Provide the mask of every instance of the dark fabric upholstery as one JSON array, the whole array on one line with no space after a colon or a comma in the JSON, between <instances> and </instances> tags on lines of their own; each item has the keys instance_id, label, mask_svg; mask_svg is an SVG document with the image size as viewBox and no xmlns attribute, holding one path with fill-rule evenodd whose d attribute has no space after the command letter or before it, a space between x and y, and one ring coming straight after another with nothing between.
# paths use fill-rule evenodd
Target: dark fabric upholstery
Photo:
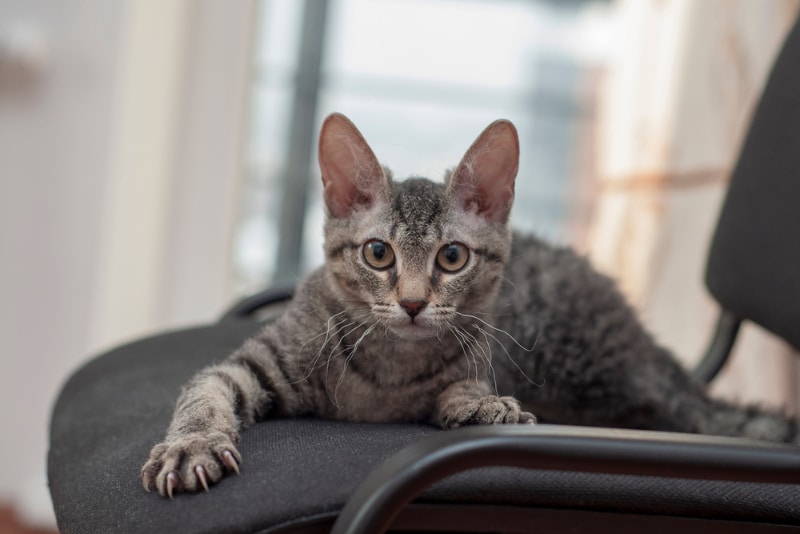
<instances>
[{"instance_id":1,"label":"dark fabric upholstery","mask_svg":"<svg viewBox=\"0 0 800 534\"><path fill-rule=\"evenodd\" d=\"M791 33L774 67L755 114L730 185L713 241L706 272L706 283L713 296L726 308L778 334L800 349L800 208L800 67L800 23Z\"/></svg>"},{"instance_id":2,"label":"dark fabric upholstery","mask_svg":"<svg viewBox=\"0 0 800 534\"><path fill-rule=\"evenodd\" d=\"M425 425L349 424L309 419L267 421L244 431L240 448L244 458L241 476L224 478L209 494L180 495L173 502L143 491L138 472L150 449L163 435L182 384L199 368L223 357L258 327L254 323L234 322L165 334L120 347L86 364L66 384L53 411L48 469L51 492L60 529L66 533L125 532L255 532L303 518L338 511L365 476L398 450L439 430ZM438 483L423 496L422 502L449 502L518 505L589 510L753 520L766 519L800 526L800 485L741 484L497 468L470 471Z\"/></svg>"},{"instance_id":3,"label":"dark fabric upholstery","mask_svg":"<svg viewBox=\"0 0 800 534\"><path fill-rule=\"evenodd\" d=\"M242 435L241 450L244 457L241 476L224 479L211 493L179 498L172 502L143 490L138 473L152 446L162 438L181 387L196 370L226 356L258 327L253 323L228 323L224 325L169 333L121 347L90 362L70 379L55 405L51 423L51 445L48 462L50 488L60 528L66 532L85 532L250 531L288 519L340 507L357 483L383 458L411 441L436 430L430 427L408 429L362 425L336 425L329 422L281 421L259 425Z\"/></svg>"}]
</instances>

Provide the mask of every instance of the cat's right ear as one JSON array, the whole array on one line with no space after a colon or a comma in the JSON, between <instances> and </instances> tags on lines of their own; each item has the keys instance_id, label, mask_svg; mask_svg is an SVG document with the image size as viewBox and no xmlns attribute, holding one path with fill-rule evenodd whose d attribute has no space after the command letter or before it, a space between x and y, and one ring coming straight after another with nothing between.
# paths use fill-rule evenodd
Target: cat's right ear
<instances>
[{"instance_id":1,"label":"cat's right ear","mask_svg":"<svg viewBox=\"0 0 800 534\"><path fill-rule=\"evenodd\" d=\"M519 143L517 131L511 122L504 120L498 120L489 125L474 142L447 181L447 192L463 210L475 212L490 221L505 223L508 218L514 196L514 185L519 163Z\"/></svg>"},{"instance_id":2,"label":"cat's right ear","mask_svg":"<svg viewBox=\"0 0 800 534\"><path fill-rule=\"evenodd\" d=\"M355 211L370 207L385 194L387 178L380 164L362 135L351 121L342 114L334 113L326 118L321 128L318 157L324 189L324 198L329 216L336 218L347 218Z\"/></svg>"}]
</instances>

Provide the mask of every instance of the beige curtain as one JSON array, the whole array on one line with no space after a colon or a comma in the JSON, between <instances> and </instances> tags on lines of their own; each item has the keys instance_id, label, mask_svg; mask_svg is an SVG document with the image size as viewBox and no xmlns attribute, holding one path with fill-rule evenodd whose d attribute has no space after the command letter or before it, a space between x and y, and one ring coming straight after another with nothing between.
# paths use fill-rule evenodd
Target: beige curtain
<instances>
[{"instance_id":1,"label":"beige curtain","mask_svg":"<svg viewBox=\"0 0 800 534\"><path fill-rule=\"evenodd\" d=\"M598 119L598 189L588 246L592 258L601 269L616 277L658 339L692 365L704 350L716 317L716 308L702 284L706 252L729 175L751 115L772 62L798 11L798 0L771 0L756 2L746 0L620 0L618 6L625 43L604 79ZM713 388L718 394L747 401L786 406L796 404L797 365L787 345L755 327L745 327L732 360Z\"/></svg>"}]
</instances>

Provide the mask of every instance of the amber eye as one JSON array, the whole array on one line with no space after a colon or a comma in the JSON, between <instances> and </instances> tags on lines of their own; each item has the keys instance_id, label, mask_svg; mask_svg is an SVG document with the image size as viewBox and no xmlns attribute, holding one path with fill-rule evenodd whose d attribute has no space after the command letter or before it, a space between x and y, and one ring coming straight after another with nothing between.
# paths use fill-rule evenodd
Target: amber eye
<instances>
[{"instance_id":1,"label":"amber eye","mask_svg":"<svg viewBox=\"0 0 800 534\"><path fill-rule=\"evenodd\" d=\"M455 272L463 268L466 264L469 258L469 249L464 245L460 243L452 243L444 246L438 252L436 260L439 267L445 271L450 272Z\"/></svg>"},{"instance_id":2,"label":"amber eye","mask_svg":"<svg viewBox=\"0 0 800 534\"><path fill-rule=\"evenodd\" d=\"M373 268L380 270L386 269L392 266L395 260L395 255L390 245L380 240L371 240L366 243L363 248L363 256L366 263Z\"/></svg>"}]
</instances>

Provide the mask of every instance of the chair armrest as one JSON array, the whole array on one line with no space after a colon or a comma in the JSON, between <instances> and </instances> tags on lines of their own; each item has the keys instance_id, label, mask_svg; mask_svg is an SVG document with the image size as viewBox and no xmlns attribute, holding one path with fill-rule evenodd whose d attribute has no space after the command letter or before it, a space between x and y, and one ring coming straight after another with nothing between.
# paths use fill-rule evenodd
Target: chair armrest
<instances>
[{"instance_id":1,"label":"chair armrest","mask_svg":"<svg viewBox=\"0 0 800 534\"><path fill-rule=\"evenodd\" d=\"M672 433L548 425L530 426L503 426L465 428L440 433L412 445L390 458L361 484L342 510L332 530L334 534L372 534L385 531L403 506L436 481L465 470L488 466L507 466L537 469L702 479L774 483L800 483L800 449L787 445L768 444L749 440Z\"/></svg>"}]
</instances>

